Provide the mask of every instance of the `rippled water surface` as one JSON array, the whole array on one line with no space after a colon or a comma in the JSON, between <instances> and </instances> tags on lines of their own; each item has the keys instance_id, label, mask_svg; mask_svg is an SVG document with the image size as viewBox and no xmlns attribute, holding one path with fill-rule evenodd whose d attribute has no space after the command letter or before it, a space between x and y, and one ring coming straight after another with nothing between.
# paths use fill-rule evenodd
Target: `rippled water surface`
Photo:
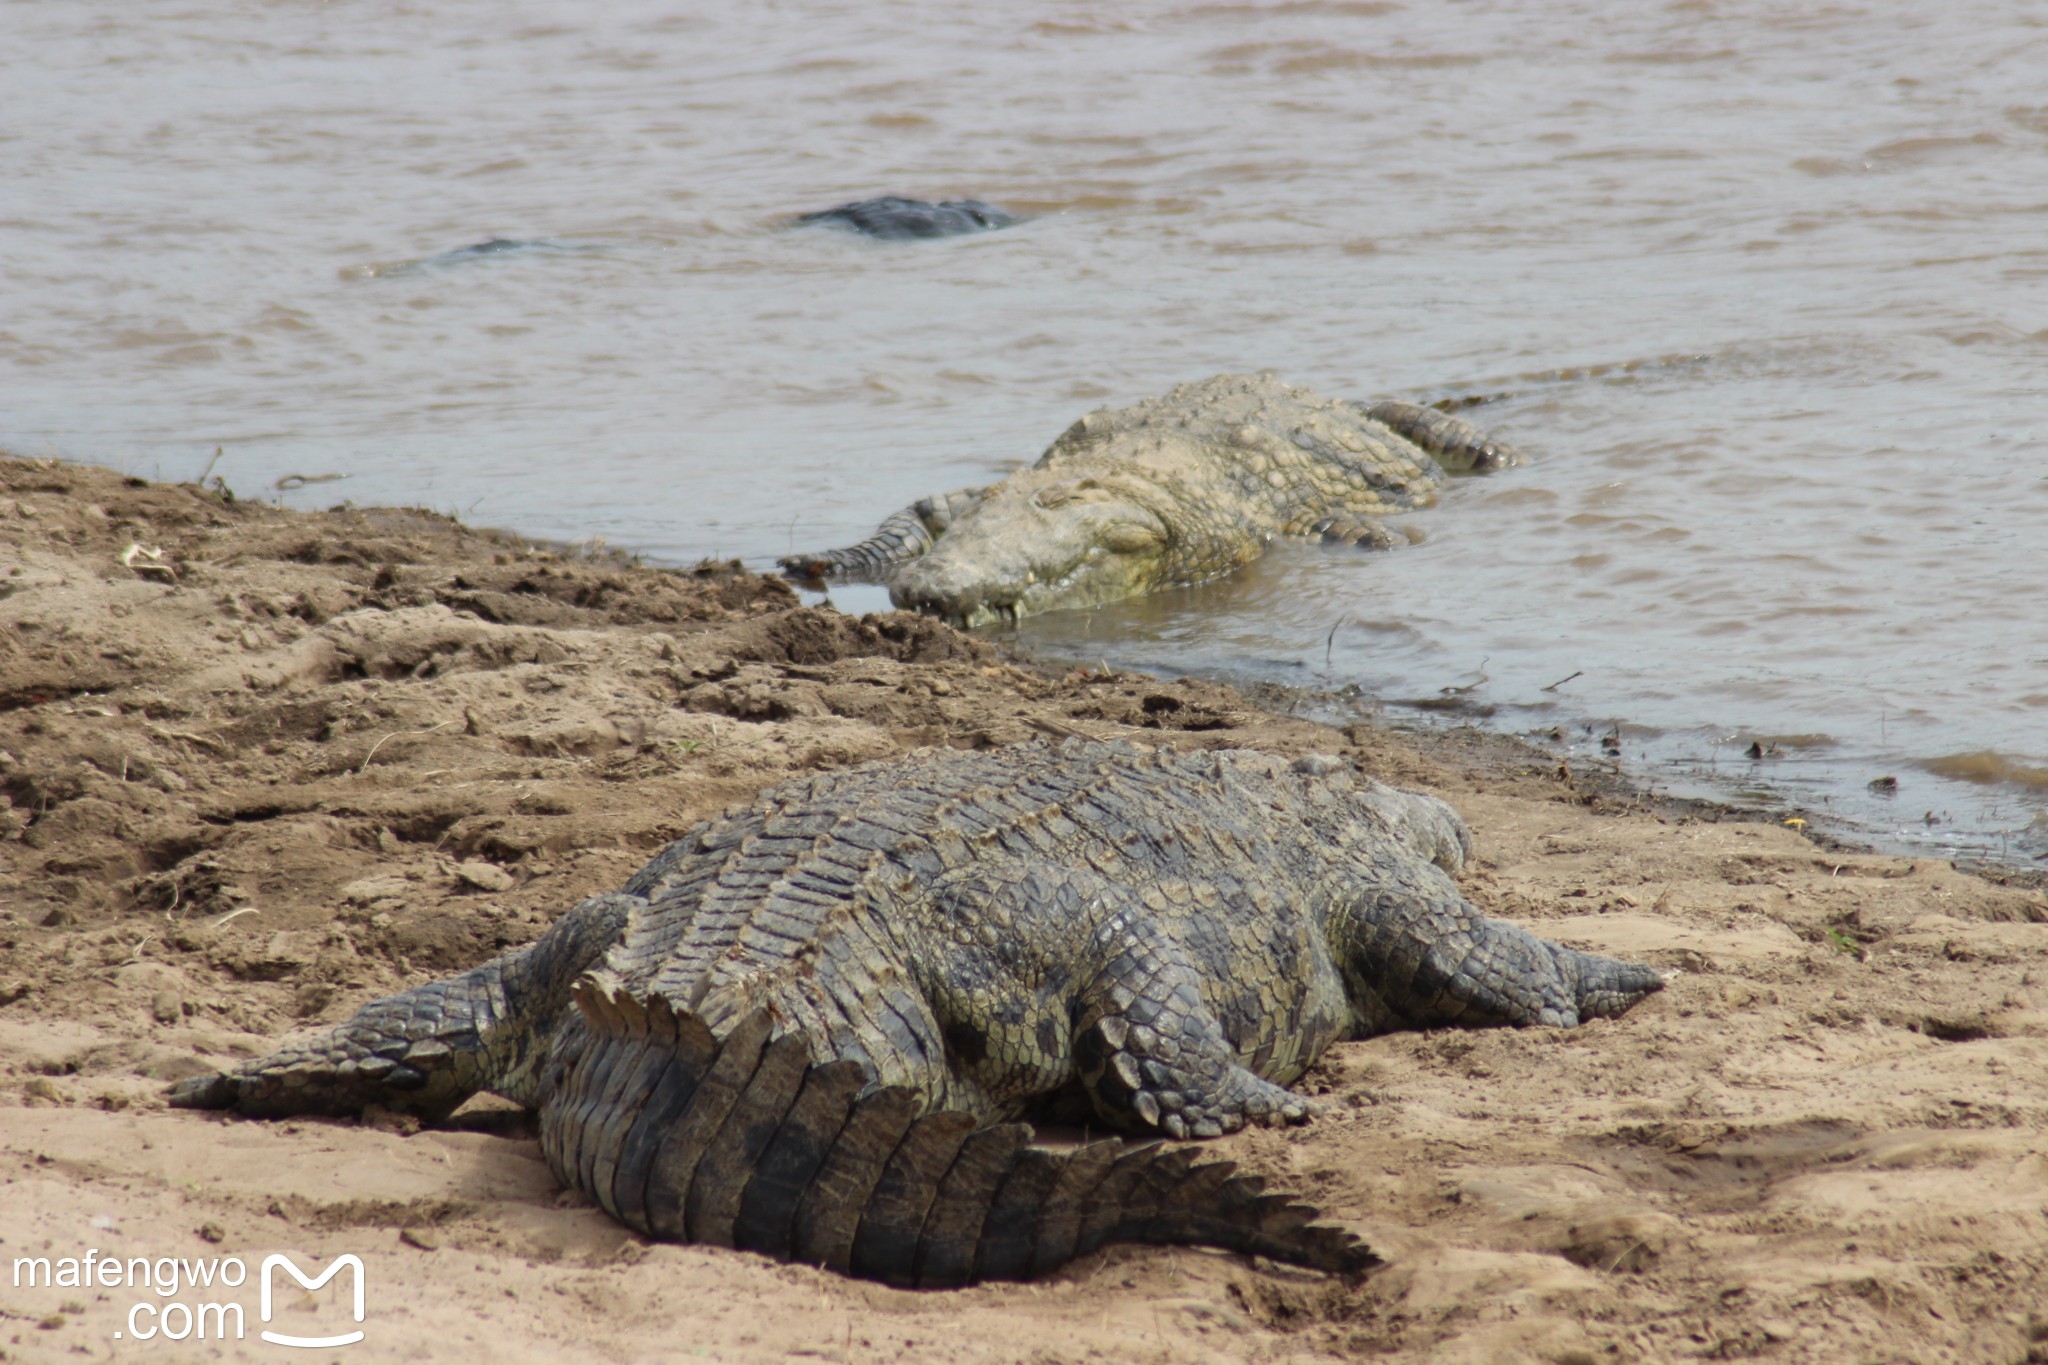
<instances>
[{"instance_id":1,"label":"rippled water surface","mask_svg":"<svg viewBox=\"0 0 2048 1365\"><path fill-rule=\"evenodd\" d=\"M662 561L773 556L857 539L889 509L1028 460L1080 412L1225 370L1269 369L1337 395L1510 394L1471 413L1534 456L1531 466L1454 487L1415 548L1380 556L1287 547L1229 582L1026 626L1024 642L1052 654L1339 688L1542 735L1577 762L1605 761L1604 736L1656 781L1765 793L1915 847L2048 855L2048 15L2021 0L1791 6L1732 0L1445 3L802 4L330 3L19 1L4 8L6 115L0 122L0 444L180 480L213 466L243 496L424 505L543 536L608 540ZM990 198L1035 220L985 237L900 245L779 226L792 213L882 192ZM1705 359L1592 377L1522 380L1560 367L1679 355ZM495 237L554 245L405 267ZM350 476L273 493L279 479Z\"/></svg>"}]
</instances>

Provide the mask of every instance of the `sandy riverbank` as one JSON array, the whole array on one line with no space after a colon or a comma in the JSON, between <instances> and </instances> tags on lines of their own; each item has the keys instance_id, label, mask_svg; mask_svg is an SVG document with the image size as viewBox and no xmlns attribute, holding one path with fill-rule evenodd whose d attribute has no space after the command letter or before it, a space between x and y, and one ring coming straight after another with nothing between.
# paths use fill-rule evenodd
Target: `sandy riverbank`
<instances>
[{"instance_id":1,"label":"sandy riverbank","mask_svg":"<svg viewBox=\"0 0 2048 1365\"><path fill-rule=\"evenodd\" d=\"M0 1266L23 1256L363 1256L369 1337L344 1359L626 1360L666 1354L728 1359L941 1360L1529 1359L2048 1360L2048 896L1923 860L1827 852L1788 829L1600 797L1533 751L1466 732L1426 739L1276 716L1223 686L1125 675L1048 677L933 621L800 608L785 587L723 565L666 573L539 547L414 511L293 512L77 466L0 460ZM1326 1114L1308 1127L1218 1143L1368 1235L1391 1265L1357 1286L1205 1252L1116 1247L1040 1284L905 1294L726 1251L645 1244L553 1185L518 1114L484 1108L437 1132L321 1121L253 1124L165 1110L163 1083L523 941L580 896L612 887L688 824L781 777L934 744L993 745L1044 732L1340 754L1385 779L1438 791L1467 814L1481 842L1466 888L1483 907L1575 944L1684 969L1670 989L1624 1018L1573 1031L1406 1034L1338 1048L1308 1079ZM0 1277L0 1356L11 1359L213 1359L214 1348L119 1338L144 1290L24 1288ZM241 1295L251 1335L218 1355L261 1360L253 1282ZM278 1316L325 1328L337 1305L300 1296Z\"/></svg>"}]
</instances>

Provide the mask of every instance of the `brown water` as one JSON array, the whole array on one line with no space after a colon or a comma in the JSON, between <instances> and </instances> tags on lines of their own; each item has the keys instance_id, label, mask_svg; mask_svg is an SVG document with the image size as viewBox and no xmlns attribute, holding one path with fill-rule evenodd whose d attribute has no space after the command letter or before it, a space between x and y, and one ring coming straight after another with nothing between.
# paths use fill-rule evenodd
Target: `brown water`
<instances>
[{"instance_id":1,"label":"brown water","mask_svg":"<svg viewBox=\"0 0 2048 1365\"><path fill-rule=\"evenodd\" d=\"M1531 467L1456 486L1417 548L1379 557L1288 548L1232 582L1026 627L1026 644L1079 657L1334 687L1458 708L1600 762L1606 733L1653 779L1750 791L1852 820L1889 842L2028 858L2048 852L2048 385L2048 15L2018 0L1926 4L1340 3L847 4L99 3L7 5L0 173L0 444L175 479L213 469L247 497L292 476L349 475L273 494L293 504L412 502L544 536L607 540L669 562L842 544L906 501L1028 460L1079 412L1220 371L1268 368L1338 395L1518 394L1474 412L1534 457ZM980 196L1039 217L988 237L899 246L777 226L790 213L880 192ZM1704 362L1559 383L1495 381L1560 366L1690 353ZM572 246L393 269L492 236Z\"/></svg>"}]
</instances>

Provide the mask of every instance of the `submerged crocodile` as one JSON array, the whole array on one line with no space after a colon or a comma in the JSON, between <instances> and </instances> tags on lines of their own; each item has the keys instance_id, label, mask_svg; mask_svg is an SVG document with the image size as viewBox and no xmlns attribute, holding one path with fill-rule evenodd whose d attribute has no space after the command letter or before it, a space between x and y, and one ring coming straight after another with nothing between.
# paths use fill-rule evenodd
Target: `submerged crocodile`
<instances>
[{"instance_id":1,"label":"submerged crocodile","mask_svg":"<svg viewBox=\"0 0 2048 1365\"><path fill-rule=\"evenodd\" d=\"M969 234L1012 226L1024 220L993 205L974 199L933 202L896 196L882 196L801 215L793 220L795 226L826 225L843 227L882 240L922 239Z\"/></svg>"},{"instance_id":2,"label":"submerged crocodile","mask_svg":"<svg viewBox=\"0 0 2048 1365\"><path fill-rule=\"evenodd\" d=\"M332 1030L230 1071L179 1083L171 1102L262 1115L354 1113L373 1103L438 1119L480 1089L538 1108L542 1148L557 1177L648 1236L740 1247L899 1283L933 1286L1040 1274L1111 1240L1215 1244L1342 1273L1378 1260L1351 1234L1193 1147L1101 1139L1059 1149L1038 1145L1027 1119L1092 1120L1135 1132L1193 1138L1308 1117L1308 1102L1285 1088L1334 1040L1431 1025L1559 1025L1622 1012L1662 983L1654 969L1578 952L1480 915L1453 884L1471 836L1447 804L1359 777L1332 758L1285 761L1252 751L1165 752L1069 740L986 752L932 751L789 783L698 827L662 851L619 892L582 901L529 948L373 1004Z\"/></svg>"},{"instance_id":3,"label":"submerged crocodile","mask_svg":"<svg viewBox=\"0 0 2048 1365\"><path fill-rule=\"evenodd\" d=\"M421 258L351 267L342 272L346 279L386 278L438 271L519 253L577 255L609 252L615 248L602 242L570 242L541 239L516 239L493 238Z\"/></svg>"},{"instance_id":4,"label":"submerged crocodile","mask_svg":"<svg viewBox=\"0 0 2048 1365\"><path fill-rule=\"evenodd\" d=\"M1376 518L1432 504L1446 473L1493 469L1521 462L1517 454L1465 420L1416 403L1340 403L1263 375L1218 377L1177 387L1158 399L1081 417L1031 466L998 483L924 498L887 518L870 538L848 548L781 559L783 571L802 580L837 578L887 582L894 604L972 627L1056 609L1082 608L1221 576L1257 558L1280 535L1386 548L1402 540Z\"/></svg>"}]
</instances>

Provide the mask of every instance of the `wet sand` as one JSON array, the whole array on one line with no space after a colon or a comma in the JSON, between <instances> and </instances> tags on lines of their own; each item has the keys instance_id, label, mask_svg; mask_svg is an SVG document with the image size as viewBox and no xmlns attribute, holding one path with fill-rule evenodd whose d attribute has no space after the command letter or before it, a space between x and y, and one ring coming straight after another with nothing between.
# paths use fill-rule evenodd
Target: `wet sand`
<instances>
[{"instance_id":1,"label":"wet sand","mask_svg":"<svg viewBox=\"0 0 2048 1365\"><path fill-rule=\"evenodd\" d=\"M79 466L11 460L0 466L0 1258L102 1256L364 1258L368 1308L354 1359L621 1360L673 1355L742 1360L1665 1360L2037 1360L2048 1346L2048 896L1936 862L1839 851L1730 811L1653 803L1500 737L1334 729L1268 710L1222 685L1103 673L1046 674L931 621L800 608L784 586L723 565L659 572L397 510L297 512ZM1480 843L1465 889L1482 907L1564 941L1678 970L1671 987L1625 1017L1574 1030L1411 1033L1338 1046L1304 1081L1324 1109L1313 1124L1213 1144L1368 1236L1389 1264L1357 1284L1205 1251L1117 1246L1039 1283L910 1294L715 1249L646 1244L552 1182L521 1114L478 1103L440 1131L394 1121L253 1123L165 1109L166 1083L265 1049L276 1036L525 941L580 896L611 888L689 824L779 778L936 744L995 745L1042 733L1337 754L1377 776L1440 793L1468 816ZM133 1305L168 1303L147 1289L26 1287L0 1278L0 1353L11 1359L265 1359L254 1285L177 1296L243 1304L246 1340L136 1343ZM342 1283L281 1297L276 1329L312 1333L347 1323Z\"/></svg>"}]
</instances>

